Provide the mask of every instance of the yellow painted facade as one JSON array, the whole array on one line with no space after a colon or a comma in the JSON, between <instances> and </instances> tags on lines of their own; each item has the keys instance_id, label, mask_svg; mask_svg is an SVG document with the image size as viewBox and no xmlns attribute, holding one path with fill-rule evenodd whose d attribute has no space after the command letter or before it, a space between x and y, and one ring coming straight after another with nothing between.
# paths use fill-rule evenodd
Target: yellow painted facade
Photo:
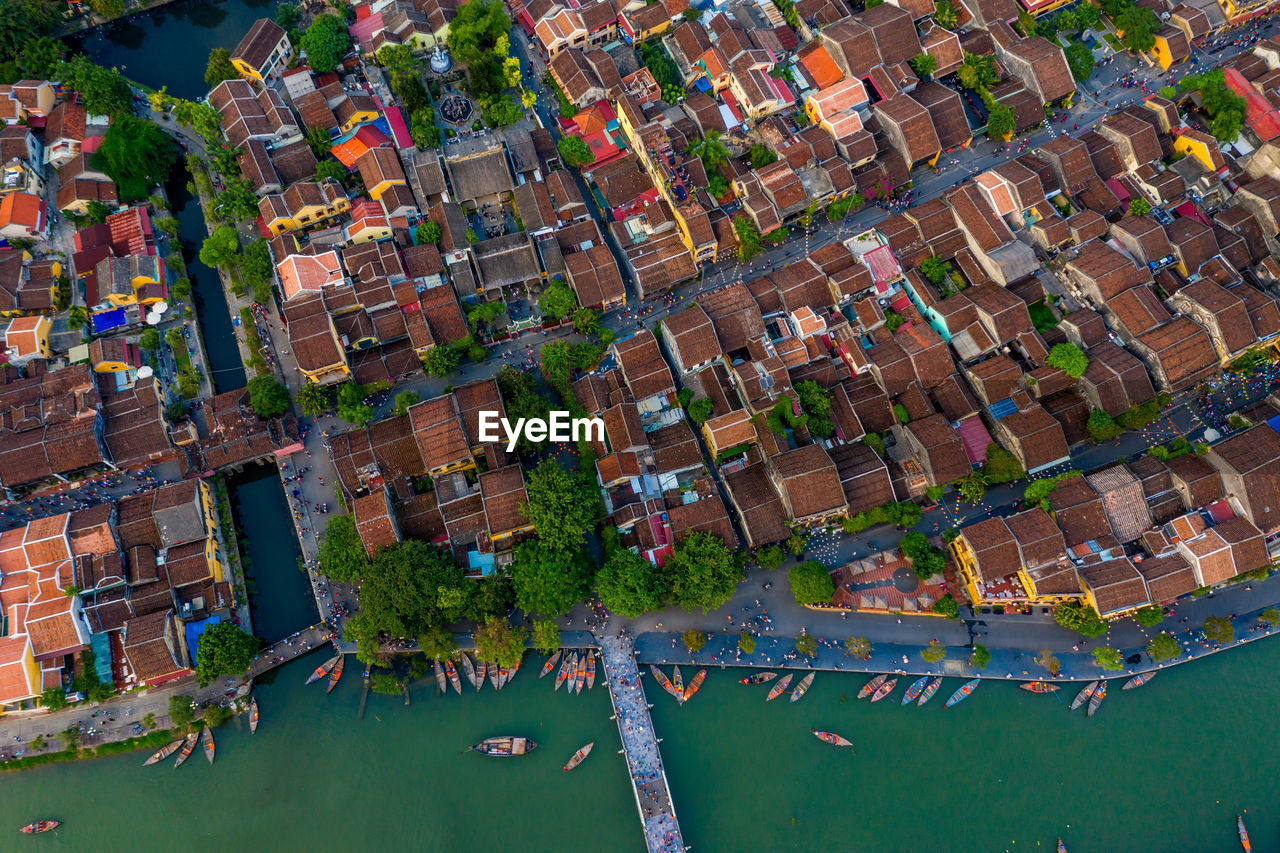
<instances>
[{"instance_id":1,"label":"yellow painted facade","mask_svg":"<svg viewBox=\"0 0 1280 853\"><path fill-rule=\"evenodd\" d=\"M308 205L288 216L279 216L265 224L272 235L277 235L310 227L316 224L348 213L351 207L350 200L343 198L339 198L331 205Z\"/></svg>"},{"instance_id":2,"label":"yellow painted facade","mask_svg":"<svg viewBox=\"0 0 1280 853\"><path fill-rule=\"evenodd\" d=\"M1020 605L1050 606L1069 600L1081 598L1077 595L1044 595L1036 592L1035 583L1025 568L1020 566L1015 573L1021 588L1021 595L1014 598L1002 598L985 596L981 593L979 585L983 578L976 555L962 535L949 545L952 554L967 597L974 606Z\"/></svg>"},{"instance_id":3,"label":"yellow painted facade","mask_svg":"<svg viewBox=\"0 0 1280 853\"><path fill-rule=\"evenodd\" d=\"M1154 35L1155 42L1150 52L1151 57L1158 63L1163 70L1168 70L1175 62L1170 49L1167 39L1163 36L1159 35Z\"/></svg>"},{"instance_id":4,"label":"yellow painted facade","mask_svg":"<svg viewBox=\"0 0 1280 853\"><path fill-rule=\"evenodd\" d=\"M403 179L386 178L373 187L369 187L367 191L370 197L375 200L380 200L381 196L393 186L407 186L407 181ZM380 239L378 238L368 238L371 239ZM388 228L388 237L390 233Z\"/></svg>"},{"instance_id":5,"label":"yellow painted facade","mask_svg":"<svg viewBox=\"0 0 1280 853\"><path fill-rule=\"evenodd\" d=\"M360 125L372 122L378 118L378 114L376 110L355 110L340 126L341 134L349 133Z\"/></svg>"},{"instance_id":6,"label":"yellow painted facade","mask_svg":"<svg viewBox=\"0 0 1280 853\"><path fill-rule=\"evenodd\" d=\"M1173 137L1173 146L1175 150L1196 159L1207 169L1211 172L1216 171L1210 151L1206 143L1201 140L1195 139L1185 134L1181 134Z\"/></svg>"}]
</instances>

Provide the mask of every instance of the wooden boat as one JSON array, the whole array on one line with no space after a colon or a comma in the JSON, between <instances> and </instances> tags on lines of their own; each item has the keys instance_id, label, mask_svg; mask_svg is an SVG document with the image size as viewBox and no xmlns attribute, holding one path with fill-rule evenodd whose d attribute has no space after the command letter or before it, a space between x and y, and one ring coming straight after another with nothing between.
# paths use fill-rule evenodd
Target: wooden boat
<instances>
[{"instance_id":1,"label":"wooden boat","mask_svg":"<svg viewBox=\"0 0 1280 853\"><path fill-rule=\"evenodd\" d=\"M1130 679L1123 685L1122 690L1128 690L1137 688L1143 686L1156 676L1155 671L1140 674Z\"/></svg>"},{"instance_id":2,"label":"wooden boat","mask_svg":"<svg viewBox=\"0 0 1280 853\"><path fill-rule=\"evenodd\" d=\"M433 660L435 676L439 693L443 694L447 691L446 680L443 668L438 660Z\"/></svg>"},{"instance_id":3,"label":"wooden boat","mask_svg":"<svg viewBox=\"0 0 1280 853\"><path fill-rule=\"evenodd\" d=\"M969 696L979 684L981 679L976 678L967 682L954 692L944 706L949 708L959 703Z\"/></svg>"},{"instance_id":4,"label":"wooden boat","mask_svg":"<svg viewBox=\"0 0 1280 853\"><path fill-rule=\"evenodd\" d=\"M567 678L571 667L571 663L570 658L566 656L562 661L556 678L554 689L557 691Z\"/></svg>"},{"instance_id":5,"label":"wooden boat","mask_svg":"<svg viewBox=\"0 0 1280 853\"><path fill-rule=\"evenodd\" d=\"M497 668L498 675L497 678L497 689L501 690L506 684L509 677L509 667L500 664Z\"/></svg>"},{"instance_id":6,"label":"wooden boat","mask_svg":"<svg viewBox=\"0 0 1280 853\"><path fill-rule=\"evenodd\" d=\"M510 683L514 678L522 662L518 660L509 670L507 677L507 683Z\"/></svg>"},{"instance_id":7,"label":"wooden boat","mask_svg":"<svg viewBox=\"0 0 1280 853\"><path fill-rule=\"evenodd\" d=\"M594 742L590 742L578 750L564 766L563 770L567 772L572 770L581 764L590 753L594 746Z\"/></svg>"},{"instance_id":8,"label":"wooden boat","mask_svg":"<svg viewBox=\"0 0 1280 853\"><path fill-rule=\"evenodd\" d=\"M1105 680L1103 680L1093 695L1088 705L1087 715L1091 716L1096 712L1106 696L1107 690L1107 685Z\"/></svg>"},{"instance_id":9,"label":"wooden boat","mask_svg":"<svg viewBox=\"0 0 1280 853\"><path fill-rule=\"evenodd\" d=\"M934 696L940 687L943 680L940 676L933 679L920 695L917 703L917 707L923 706Z\"/></svg>"},{"instance_id":10,"label":"wooden boat","mask_svg":"<svg viewBox=\"0 0 1280 853\"><path fill-rule=\"evenodd\" d=\"M674 689L668 677L655 665L651 665L651 671L655 679L665 691L674 695Z\"/></svg>"},{"instance_id":11,"label":"wooden boat","mask_svg":"<svg viewBox=\"0 0 1280 853\"><path fill-rule=\"evenodd\" d=\"M699 690L705 679L707 671L704 667L693 678L690 683L685 689L683 695L683 700L687 701Z\"/></svg>"},{"instance_id":12,"label":"wooden boat","mask_svg":"<svg viewBox=\"0 0 1280 853\"><path fill-rule=\"evenodd\" d=\"M461 695L461 684L455 667L451 659L446 658L444 662L444 667L450 683L457 694Z\"/></svg>"},{"instance_id":13,"label":"wooden boat","mask_svg":"<svg viewBox=\"0 0 1280 853\"><path fill-rule=\"evenodd\" d=\"M181 747L184 741L183 739L179 739L170 743L153 753L143 764L143 766L150 766L170 756Z\"/></svg>"},{"instance_id":14,"label":"wooden boat","mask_svg":"<svg viewBox=\"0 0 1280 853\"><path fill-rule=\"evenodd\" d=\"M587 677L587 685L589 690L594 688L596 676L596 660L593 649L588 650ZM693 694L686 692L686 699Z\"/></svg>"},{"instance_id":15,"label":"wooden boat","mask_svg":"<svg viewBox=\"0 0 1280 853\"><path fill-rule=\"evenodd\" d=\"M929 676L923 676L915 681L907 690L900 704L904 706L917 700L920 695L929 681Z\"/></svg>"},{"instance_id":16,"label":"wooden boat","mask_svg":"<svg viewBox=\"0 0 1280 853\"><path fill-rule=\"evenodd\" d=\"M851 747L852 743L838 734L823 731L813 730L812 734L820 740L838 747Z\"/></svg>"},{"instance_id":17,"label":"wooden boat","mask_svg":"<svg viewBox=\"0 0 1280 853\"><path fill-rule=\"evenodd\" d=\"M683 679L679 666L673 666L673 673L672 682L674 694L682 702L684 698Z\"/></svg>"},{"instance_id":18,"label":"wooden boat","mask_svg":"<svg viewBox=\"0 0 1280 853\"><path fill-rule=\"evenodd\" d=\"M575 693L580 693L586 685L587 677L587 659L588 655L582 655L579 660L577 675L577 682L575 688Z\"/></svg>"},{"instance_id":19,"label":"wooden boat","mask_svg":"<svg viewBox=\"0 0 1280 853\"><path fill-rule=\"evenodd\" d=\"M330 693L334 688L338 682L342 674L345 663L345 654L342 658L329 674L327 685L325 690L326 694ZM453 675L456 677L456 673Z\"/></svg>"},{"instance_id":20,"label":"wooden boat","mask_svg":"<svg viewBox=\"0 0 1280 853\"><path fill-rule=\"evenodd\" d=\"M308 685L325 677L343 656L340 654L334 656L318 667L313 672L307 679L304 684Z\"/></svg>"},{"instance_id":21,"label":"wooden boat","mask_svg":"<svg viewBox=\"0 0 1280 853\"><path fill-rule=\"evenodd\" d=\"M568 680L566 687L568 693L572 695L577 682L579 663L578 653L576 651L571 658Z\"/></svg>"},{"instance_id":22,"label":"wooden boat","mask_svg":"<svg viewBox=\"0 0 1280 853\"><path fill-rule=\"evenodd\" d=\"M1100 681L1096 680L1091 682L1079 691L1070 705L1070 710L1075 710L1082 705L1088 702L1098 687Z\"/></svg>"},{"instance_id":23,"label":"wooden boat","mask_svg":"<svg viewBox=\"0 0 1280 853\"><path fill-rule=\"evenodd\" d=\"M777 677L776 673L770 672L762 672L738 680L740 684L747 684L751 685L769 682Z\"/></svg>"},{"instance_id":24,"label":"wooden boat","mask_svg":"<svg viewBox=\"0 0 1280 853\"><path fill-rule=\"evenodd\" d=\"M548 675L554 669L556 664L562 656L562 650L557 650L544 664L540 672L539 678L542 678Z\"/></svg>"},{"instance_id":25,"label":"wooden boat","mask_svg":"<svg viewBox=\"0 0 1280 853\"><path fill-rule=\"evenodd\" d=\"M26 825L19 830L25 834L37 834L50 831L61 825L61 821L51 820L42 820Z\"/></svg>"},{"instance_id":26,"label":"wooden boat","mask_svg":"<svg viewBox=\"0 0 1280 853\"><path fill-rule=\"evenodd\" d=\"M813 682L815 675L814 673L809 673L801 680L797 687L793 690L789 701L793 703L803 697Z\"/></svg>"},{"instance_id":27,"label":"wooden boat","mask_svg":"<svg viewBox=\"0 0 1280 853\"><path fill-rule=\"evenodd\" d=\"M251 697L250 707L249 726L251 734L255 734L259 723L259 709L256 701L256 697Z\"/></svg>"},{"instance_id":28,"label":"wooden boat","mask_svg":"<svg viewBox=\"0 0 1280 853\"><path fill-rule=\"evenodd\" d=\"M482 661L478 662L477 678L475 684L476 691L479 692L482 688L487 674L489 670L489 663Z\"/></svg>"},{"instance_id":29,"label":"wooden boat","mask_svg":"<svg viewBox=\"0 0 1280 853\"><path fill-rule=\"evenodd\" d=\"M1245 826L1242 815L1237 815L1237 824L1238 834L1243 850L1247 853L1251 853L1252 848L1250 839Z\"/></svg>"},{"instance_id":30,"label":"wooden boat","mask_svg":"<svg viewBox=\"0 0 1280 853\"><path fill-rule=\"evenodd\" d=\"M486 755L498 757L507 757L527 754L537 748L537 744L531 740L523 737L504 736L488 738L475 744L471 748L476 751Z\"/></svg>"},{"instance_id":31,"label":"wooden boat","mask_svg":"<svg viewBox=\"0 0 1280 853\"><path fill-rule=\"evenodd\" d=\"M865 698L875 692L887 678L887 674L881 674L876 676L869 681L861 688L856 697L858 699Z\"/></svg>"},{"instance_id":32,"label":"wooden boat","mask_svg":"<svg viewBox=\"0 0 1280 853\"><path fill-rule=\"evenodd\" d=\"M793 673L788 673L780 679L770 690L765 701L771 701L783 693L788 687L793 677Z\"/></svg>"},{"instance_id":33,"label":"wooden boat","mask_svg":"<svg viewBox=\"0 0 1280 853\"><path fill-rule=\"evenodd\" d=\"M211 728L205 727L203 734L202 748L205 756L210 764L214 763L216 747L213 733Z\"/></svg>"},{"instance_id":34,"label":"wooden boat","mask_svg":"<svg viewBox=\"0 0 1280 853\"><path fill-rule=\"evenodd\" d=\"M1052 692L1059 690L1059 685L1041 681L1024 682L1018 686L1029 692L1040 694Z\"/></svg>"},{"instance_id":35,"label":"wooden boat","mask_svg":"<svg viewBox=\"0 0 1280 853\"><path fill-rule=\"evenodd\" d=\"M473 687L477 685L476 676L476 670L470 658L465 652L460 655L460 663L464 674Z\"/></svg>"},{"instance_id":36,"label":"wooden boat","mask_svg":"<svg viewBox=\"0 0 1280 853\"><path fill-rule=\"evenodd\" d=\"M174 764L175 768L180 767L189 757L194 750L200 735L199 731L189 734L186 738Z\"/></svg>"},{"instance_id":37,"label":"wooden boat","mask_svg":"<svg viewBox=\"0 0 1280 853\"><path fill-rule=\"evenodd\" d=\"M1057 853L1067 853L1067 849L1065 845L1061 839L1058 839L1057 844Z\"/></svg>"},{"instance_id":38,"label":"wooden boat","mask_svg":"<svg viewBox=\"0 0 1280 853\"><path fill-rule=\"evenodd\" d=\"M871 702L877 702L888 696L896 686L897 678L886 680L875 692L871 698Z\"/></svg>"}]
</instances>

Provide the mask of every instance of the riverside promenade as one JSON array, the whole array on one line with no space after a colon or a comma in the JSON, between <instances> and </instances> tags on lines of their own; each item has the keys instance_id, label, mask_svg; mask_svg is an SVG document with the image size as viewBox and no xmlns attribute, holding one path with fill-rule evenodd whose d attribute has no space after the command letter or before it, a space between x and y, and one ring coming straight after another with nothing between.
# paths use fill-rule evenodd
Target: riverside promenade
<instances>
[{"instance_id":1,"label":"riverside promenade","mask_svg":"<svg viewBox=\"0 0 1280 853\"><path fill-rule=\"evenodd\" d=\"M604 670L644 831L646 847L652 853L679 853L685 849L670 793L636 660L633 641L628 637L602 637L599 642Z\"/></svg>"}]
</instances>

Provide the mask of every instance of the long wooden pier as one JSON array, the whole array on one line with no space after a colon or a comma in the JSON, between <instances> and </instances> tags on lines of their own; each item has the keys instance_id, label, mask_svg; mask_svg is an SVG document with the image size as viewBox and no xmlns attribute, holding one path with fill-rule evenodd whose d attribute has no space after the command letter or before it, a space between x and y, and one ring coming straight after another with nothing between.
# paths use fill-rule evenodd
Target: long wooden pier
<instances>
[{"instance_id":1,"label":"long wooden pier","mask_svg":"<svg viewBox=\"0 0 1280 853\"><path fill-rule=\"evenodd\" d=\"M679 853L685 849L658 747L658 740L653 726L635 658L632 640L628 637L606 637L599 640L605 676L619 729L648 850L652 853Z\"/></svg>"}]
</instances>

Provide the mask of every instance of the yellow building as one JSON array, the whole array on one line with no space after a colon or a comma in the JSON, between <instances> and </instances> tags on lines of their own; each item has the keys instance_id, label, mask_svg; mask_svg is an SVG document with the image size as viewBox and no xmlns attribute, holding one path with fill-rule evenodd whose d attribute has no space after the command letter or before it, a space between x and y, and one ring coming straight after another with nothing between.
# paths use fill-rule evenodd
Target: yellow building
<instances>
[{"instance_id":1,"label":"yellow building","mask_svg":"<svg viewBox=\"0 0 1280 853\"><path fill-rule=\"evenodd\" d=\"M14 318L9 324L5 333L5 347L9 362L18 362L33 358L50 358L52 354L49 341L51 322L47 316L41 315Z\"/></svg>"},{"instance_id":2,"label":"yellow building","mask_svg":"<svg viewBox=\"0 0 1280 853\"><path fill-rule=\"evenodd\" d=\"M205 547L205 557L211 574L215 582L223 582L222 562L219 556L218 539L216 534L218 522L215 513L212 493L207 480L203 479L198 479L200 506L204 517L206 530Z\"/></svg>"},{"instance_id":3,"label":"yellow building","mask_svg":"<svg viewBox=\"0 0 1280 853\"><path fill-rule=\"evenodd\" d=\"M1235 2L1235 0L1219 0L1219 4L1229 24L1236 22L1240 18L1256 14L1265 7L1271 4L1275 0L1244 0L1244 2Z\"/></svg>"},{"instance_id":4,"label":"yellow building","mask_svg":"<svg viewBox=\"0 0 1280 853\"><path fill-rule=\"evenodd\" d=\"M749 413L744 409L739 409L732 412L708 419L700 429L712 456L716 457L728 450L756 442L757 436Z\"/></svg>"},{"instance_id":5,"label":"yellow building","mask_svg":"<svg viewBox=\"0 0 1280 853\"><path fill-rule=\"evenodd\" d=\"M371 96L361 94L344 96L333 108L335 119L339 123L340 135L346 135L361 125L376 121L379 116L376 104Z\"/></svg>"},{"instance_id":6,"label":"yellow building","mask_svg":"<svg viewBox=\"0 0 1280 853\"><path fill-rule=\"evenodd\" d=\"M368 150L357 159L357 166L369 197L378 201L383 194L393 186L407 186L407 181L397 153L391 147L381 147Z\"/></svg>"},{"instance_id":7,"label":"yellow building","mask_svg":"<svg viewBox=\"0 0 1280 853\"><path fill-rule=\"evenodd\" d=\"M1006 518L994 517L962 528L950 548L967 597L974 606L1030 606L1053 605L1069 600L1079 600L1084 593L1077 575L1067 553L1063 536L1049 515L1039 507Z\"/></svg>"},{"instance_id":8,"label":"yellow building","mask_svg":"<svg viewBox=\"0 0 1280 853\"><path fill-rule=\"evenodd\" d=\"M88 344L89 362L94 372L103 373L121 373L141 366L141 356L137 347L121 338L96 338Z\"/></svg>"},{"instance_id":9,"label":"yellow building","mask_svg":"<svg viewBox=\"0 0 1280 853\"><path fill-rule=\"evenodd\" d=\"M95 271L99 301L92 310L97 313L132 305L145 306L165 300L167 296L166 275L163 259L150 255L130 255L122 257L106 257L96 265Z\"/></svg>"},{"instance_id":10,"label":"yellow building","mask_svg":"<svg viewBox=\"0 0 1280 853\"><path fill-rule=\"evenodd\" d=\"M282 193L275 193L264 196L259 203L260 214L268 230L273 236L293 231L309 228L349 212L352 206L337 182L329 177L320 182L300 182L292 184Z\"/></svg>"},{"instance_id":11,"label":"yellow building","mask_svg":"<svg viewBox=\"0 0 1280 853\"><path fill-rule=\"evenodd\" d=\"M261 83L277 75L287 67L294 54L287 33L270 19L258 19L231 54L231 63L245 79Z\"/></svg>"},{"instance_id":12,"label":"yellow building","mask_svg":"<svg viewBox=\"0 0 1280 853\"><path fill-rule=\"evenodd\" d=\"M1195 158L1207 169L1212 172L1219 172L1226 166L1226 162L1215 139L1211 136L1193 128L1187 128L1173 138L1173 146L1176 151Z\"/></svg>"}]
</instances>

